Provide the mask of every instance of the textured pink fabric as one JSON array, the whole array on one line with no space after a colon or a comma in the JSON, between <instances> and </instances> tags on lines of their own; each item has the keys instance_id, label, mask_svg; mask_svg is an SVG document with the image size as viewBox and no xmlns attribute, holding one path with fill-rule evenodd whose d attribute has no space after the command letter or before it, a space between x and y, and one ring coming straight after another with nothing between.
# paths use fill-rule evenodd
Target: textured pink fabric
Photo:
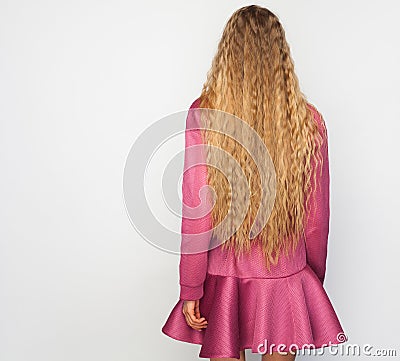
<instances>
[{"instance_id":1,"label":"textured pink fabric","mask_svg":"<svg viewBox=\"0 0 400 361\"><path fill-rule=\"evenodd\" d=\"M207 183L207 168L205 164L205 149L201 146L202 142L199 126L198 98L191 105L186 121L184 173L182 187L182 239L179 269L180 279L180 298L172 310L162 329L163 333L175 339L202 345L199 356L204 358L229 357L239 358L239 351L249 347L254 352L258 352L258 346L267 342L268 347L273 343L287 345L278 349L287 351L291 344L300 348L311 343L317 348L327 345L343 342L343 330L323 285L325 278L330 209L329 202L329 174L328 141L325 123L313 106L309 104L324 140L322 149L323 165L312 162L313 172L317 172L317 186L315 198L311 197L310 206L306 211L311 214L305 228L305 236L298 245L294 253L288 256L281 255L278 264L272 267L270 271L264 266L264 260L260 246L254 244L250 255L236 256L228 250L222 250L221 246L207 250L207 246L212 244L211 233L212 225L209 208L204 196ZM196 300L200 298L200 312L208 321L208 327L201 332L194 330L187 325L182 310L184 300Z\"/></svg>"}]
</instances>

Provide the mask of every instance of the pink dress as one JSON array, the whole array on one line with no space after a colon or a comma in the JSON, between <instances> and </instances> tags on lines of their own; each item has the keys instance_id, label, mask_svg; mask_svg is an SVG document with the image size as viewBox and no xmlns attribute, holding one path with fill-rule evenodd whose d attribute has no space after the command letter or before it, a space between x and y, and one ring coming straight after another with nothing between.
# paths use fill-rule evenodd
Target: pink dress
<instances>
[{"instance_id":1,"label":"pink dress","mask_svg":"<svg viewBox=\"0 0 400 361\"><path fill-rule=\"evenodd\" d=\"M313 167L321 181L321 187L317 187L316 201L311 197L308 211L313 213L305 227L305 237L298 245L294 254L289 256L281 255L279 262L268 271L264 264L264 260L259 246L253 246L250 256L237 257L229 250L222 250L220 246L198 253L181 253L179 266L180 284L180 297L170 313L162 329L164 334L174 339L201 345L199 357L204 358L240 357L239 350L250 349L254 353L295 350L305 347L312 348L319 348L343 342L347 340L335 311L323 286L325 276L330 213L329 196L329 173L327 135L323 127L324 122L314 107L308 104L325 140L323 149L324 165L316 167L314 162ZM198 196L200 188L207 183L207 168L204 164L188 169L194 158L196 162L204 158L203 152L189 153L186 148L203 142L198 129L199 125L198 118L189 112L186 120L184 173L182 187L183 204L193 208L201 202ZM190 238L190 234L204 233L195 242L210 243L211 218L209 214L197 219L188 217L189 209L182 207L182 238L181 251ZM200 332L189 327L182 312L183 300L200 300L200 313L208 322L208 326ZM198 98L191 105L191 109L200 107Z\"/></svg>"}]
</instances>

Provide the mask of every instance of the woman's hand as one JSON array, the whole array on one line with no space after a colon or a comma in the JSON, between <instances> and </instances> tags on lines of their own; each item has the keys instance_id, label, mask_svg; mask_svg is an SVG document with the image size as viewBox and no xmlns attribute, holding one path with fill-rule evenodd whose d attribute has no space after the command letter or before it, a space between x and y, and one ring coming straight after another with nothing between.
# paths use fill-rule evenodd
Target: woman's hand
<instances>
[{"instance_id":1,"label":"woman's hand","mask_svg":"<svg viewBox=\"0 0 400 361\"><path fill-rule=\"evenodd\" d=\"M206 321L204 317L200 317L199 302L199 300L191 301L185 300L183 304L183 306L182 311L185 317L187 324L194 329L200 331L202 331L202 329L207 327L208 322Z\"/></svg>"}]
</instances>

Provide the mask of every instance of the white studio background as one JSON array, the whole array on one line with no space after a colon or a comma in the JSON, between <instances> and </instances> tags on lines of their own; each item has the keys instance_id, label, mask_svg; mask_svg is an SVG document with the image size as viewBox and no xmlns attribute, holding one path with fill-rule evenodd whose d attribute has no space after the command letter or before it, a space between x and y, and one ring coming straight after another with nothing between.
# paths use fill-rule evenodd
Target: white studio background
<instances>
[{"instance_id":1,"label":"white studio background","mask_svg":"<svg viewBox=\"0 0 400 361\"><path fill-rule=\"evenodd\" d=\"M252 3L240 1L168 1L137 2L124 0L20 1L0 0L0 182L1 212L0 245L0 361L61 361L196 360L200 346L175 341L162 334L160 329L178 298L178 257L159 250L143 240L131 224L124 208L122 185L124 162L132 144L141 132L163 116L186 109L199 94L225 23L236 8ZM325 287L349 339L348 343L393 349L399 354L399 234L396 225L399 217L398 170L400 119L399 97L400 63L398 1L284 1L256 1L276 13L285 27L302 90L323 115L328 126L331 180L331 222L326 282ZM368 356L328 356L324 359L352 358L365 360ZM257 355L248 355L250 360L258 359Z\"/></svg>"}]
</instances>

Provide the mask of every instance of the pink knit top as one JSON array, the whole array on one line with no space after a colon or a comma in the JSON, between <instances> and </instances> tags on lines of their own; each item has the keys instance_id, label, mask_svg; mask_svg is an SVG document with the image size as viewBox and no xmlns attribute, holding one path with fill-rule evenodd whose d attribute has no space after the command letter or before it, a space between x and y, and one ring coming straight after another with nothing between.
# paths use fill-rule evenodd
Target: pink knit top
<instances>
[{"instance_id":1,"label":"pink knit top","mask_svg":"<svg viewBox=\"0 0 400 361\"><path fill-rule=\"evenodd\" d=\"M195 116L195 112L189 111L186 121L184 170L182 186L182 219L181 230L182 234L181 251L179 267L180 283L180 300L197 300L203 296L203 286L207 273L216 275L233 276L240 278L280 278L294 274L304 269L308 264L323 285L325 277L330 210L329 199L329 177L328 142L325 123L318 111L310 103L309 105L324 141L322 147L323 164L316 166L316 162L312 159L312 170L317 173L317 186L315 198L310 197L310 204L307 210L311 214L305 226L305 232L294 253L287 256L281 254L278 264L272 265L270 272L264 265L264 259L259 245L254 244L251 254L237 257L230 250L222 250L221 245L215 248L208 249L211 239L212 225L210 212L205 212L206 203L200 201L201 189L207 182L207 167L205 163L205 154L201 147L192 147L203 143L200 131L199 117ZM199 108L199 98L192 103L190 109ZM189 248L203 250L197 253L189 253Z\"/></svg>"}]
</instances>

